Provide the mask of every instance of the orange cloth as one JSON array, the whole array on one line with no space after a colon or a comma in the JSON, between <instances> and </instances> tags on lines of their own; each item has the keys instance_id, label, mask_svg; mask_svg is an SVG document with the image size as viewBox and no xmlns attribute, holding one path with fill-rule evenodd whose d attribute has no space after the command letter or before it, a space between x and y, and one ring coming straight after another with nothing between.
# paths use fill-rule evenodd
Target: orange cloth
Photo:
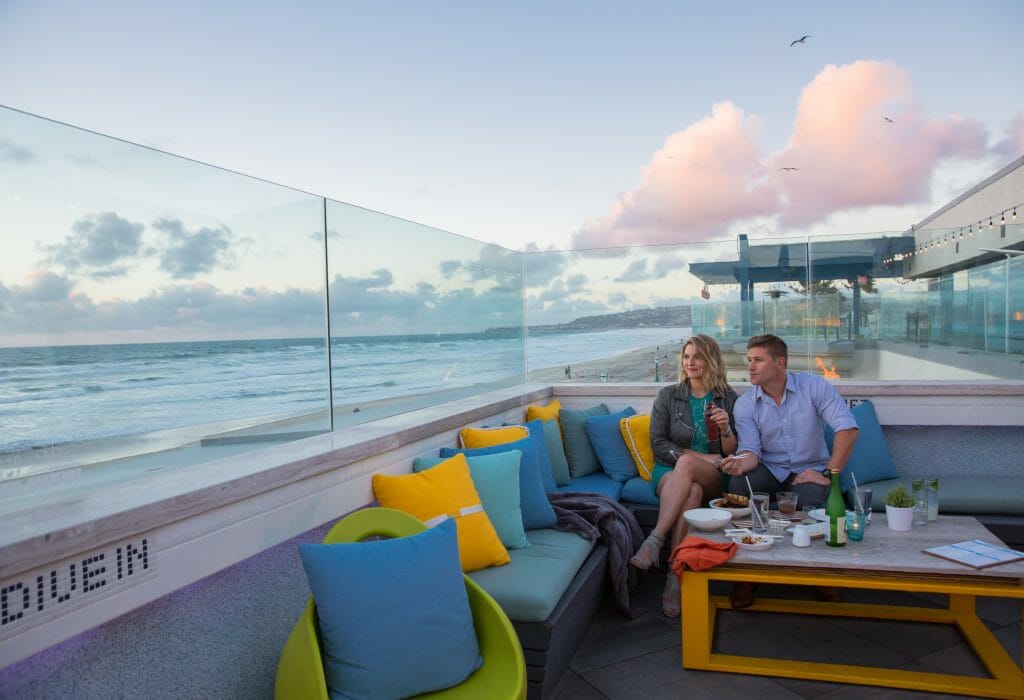
<instances>
[{"instance_id":1,"label":"orange cloth","mask_svg":"<svg viewBox=\"0 0 1024 700\"><path fill-rule=\"evenodd\" d=\"M716 542L703 538L688 535L675 549L670 556L670 566L679 578L687 567L694 570L700 570L714 567L726 562L735 555L739 548L737 544L732 542Z\"/></svg>"}]
</instances>

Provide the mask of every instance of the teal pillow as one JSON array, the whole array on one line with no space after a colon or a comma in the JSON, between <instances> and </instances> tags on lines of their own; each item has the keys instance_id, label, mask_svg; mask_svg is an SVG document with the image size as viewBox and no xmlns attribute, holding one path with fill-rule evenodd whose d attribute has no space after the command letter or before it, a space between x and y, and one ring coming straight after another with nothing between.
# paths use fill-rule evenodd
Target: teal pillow
<instances>
[{"instance_id":1,"label":"teal pillow","mask_svg":"<svg viewBox=\"0 0 1024 700\"><path fill-rule=\"evenodd\" d=\"M550 459L553 477L557 486L567 486L572 479L566 458L560 428L557 421L553 419L543 421L543 424L546 448Z\"/></svg>"},{"instance_id":2,"label":"teal pillow","mask_svg":"<svg viewBox=\"0 0 1024 700\"><path fill-rule=\"evenodd\" d=\"M620 420L636 414L631 406L620 411L606 415L590 416L585 419L586 430L601 467L608 476L617 482L624 483L639 474L636 465L621 433Z\"/></svg>"},{"instance_id":3,"label":"teal pillow","mask_svg":"<svg viewBox=\"0 0 1024 700\"><path fill-rule=\"evenodd\" d=\"M851 456L840 475L840 488L845 492L853 488L853 475L856 475L857 484L861 485L876 481L899 478L899 473L893 461L886 441L883 434L872 402L865 400L850 410L858 425L859 431ZM830 426L826 424L824 430L825 439L830 455L834 445L834 433Z\"/></svg>"},{"instance_id":4,"label":"teal pillow","mask_svg":"<svg viewBox=\"0 0 1024 700\"><path fill-rule=\"evenodd\" d=\"M559 412L559 423L561 427L563 444L571 477L575 478L599 471L601 467L586 430L585 421L587 417L609 414L607 406L603 403L588 409L573 409L561 408Z\"/></svg>"},{"instance_id":5,"label":"teal pillow","mask_svg":"<svg viewBox=\"0 0 1024 700\"><path fill-rule=\"evenodd\" d=\"M520 487L520 504L524 529L531 529L551 527L557 523L557 517L547 497L540 474L538 459L538 446L532 435L524 439L508 443L481 448L441 448L439 457L447 458L461 452L467 456L489 455L516 450L521 452L519 481Z\"/></svg>"},{"instance_id":6,"label":"teal pillow","mask_svg":"<svg viewBox=\"0 0 1024 700\"><path fill-rule=\"evenodd\" d=\"M539 418L526 423L524 427L526 427L531 437L533 437L537 446L538 465L545 492L550 493L556 490L557 485L553 475L551 461L548 450L546 447L546 434L543 427L543 423ZM513 423L503 423L504 426L521 425Z\"/></svg>"},{"instance_id":7,"label":"teal pillow","mask_svg":"<svg viewBox=\"0 0 1024 700\"><path fill-rule=\"evenodd\" d=\"M472 456L467 457L471 478L481 500L481 504L503 545L508 549L518 549L528 547L530 543L525 533L520 505L520 494L519 479L521 452L515 450L496 454ZM413 460L413 472L420 472L435 466L445 460L440 458L418 457Z\"/></svg>"},{"instance_id":8,"label":"teal pillow","mask_svg":"<svg viewBox=\"0 0 1024 700\"><path fill-rule=\"evenodd\" d=\"M479 649L460 562L455 519L448 519L435 527L409 537L353 543L323 544L299 544L299 551L316 606L324 655L324 673L332 698L407 697L459 684L483 664Z\"/></svg>"}]
</instances>

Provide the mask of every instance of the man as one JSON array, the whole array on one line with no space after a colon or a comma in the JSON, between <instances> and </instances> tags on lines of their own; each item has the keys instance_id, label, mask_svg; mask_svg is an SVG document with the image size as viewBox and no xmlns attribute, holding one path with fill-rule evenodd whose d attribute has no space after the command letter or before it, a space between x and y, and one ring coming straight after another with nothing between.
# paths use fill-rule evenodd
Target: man
<instances>
[{"instance_id":1,"label":"man","mask_svg":"<svg viewBox=\"0 0 1024 700\"><path fill-rule=\"evenodd\" d=\"M753 490L773 494L779 491L792 491L798 493L798 504L821 505L826 499L830 485L830 470L842 470L851 454L858 432L857 424L845 402L832 384L820 376L804 372L787 372L788 347L780 337L768 334L751 337L746 345L749 376L752 387L736 401L734 414L739 443L735 454L722 461L721 470L730 476L730 492L749 495L748 481ZM737 584L730 598L734 607L748 607L753 601L752 584ZM831 426L835 434L832 455L828 452L823 433L824 423ZM838 596L832 591L818 591L821 598L834 599Z\"/></svg>"}]
</instances>

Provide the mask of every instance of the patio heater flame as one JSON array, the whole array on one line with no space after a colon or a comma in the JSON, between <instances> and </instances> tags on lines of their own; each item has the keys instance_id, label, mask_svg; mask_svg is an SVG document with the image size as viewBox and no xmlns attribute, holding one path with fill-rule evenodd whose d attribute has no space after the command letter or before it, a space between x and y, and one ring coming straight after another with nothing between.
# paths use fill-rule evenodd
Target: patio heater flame
<instances>
[{"instance_id":1,"label":"patio heater flame","mask_svg":"<svg viewBox=\"0 0 1024 700\"><path fill-rule=\"evenodd\" d=\"M824 377L828 379L840 379L840 374L836 369L835 365L833 363L830 367L826 367L824 362L820 357L815 356L814 361L816 368L821 371Z\"/></svg>"}]
</instances>

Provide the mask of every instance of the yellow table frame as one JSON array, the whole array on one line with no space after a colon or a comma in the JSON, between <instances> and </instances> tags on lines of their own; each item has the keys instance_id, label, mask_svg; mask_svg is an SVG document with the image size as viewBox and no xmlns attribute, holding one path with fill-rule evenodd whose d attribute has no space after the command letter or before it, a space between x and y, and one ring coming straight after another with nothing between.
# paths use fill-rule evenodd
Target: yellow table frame
<instances>
[{"instance_id":1,"label":"yellow table frame","mask_svg":"<svg viewBox=\"0 0 1024 700\"><path fill-rule=\"evenodd\" d=\"M928 576L882 572L734 565L726 565L702 571L686 571L683 575L681 589L682 621L682 663L684 668L761 675L768 675L999 698L1024 698L1024 673L975 613L975 596L1002 597L1024 599L1024 588L1019 580L982 576ZM710 580L825 586L949 594L949 603L946 609L871 604L825 603L815 601L758 599L748 610L766 612L956 624L992 677L984 678L940 673L918 672L835 663L806 662L731 655L712 652L712 646L717 610L731 608L727 597L709 595Z\"/></svg>"}]
</instances>

